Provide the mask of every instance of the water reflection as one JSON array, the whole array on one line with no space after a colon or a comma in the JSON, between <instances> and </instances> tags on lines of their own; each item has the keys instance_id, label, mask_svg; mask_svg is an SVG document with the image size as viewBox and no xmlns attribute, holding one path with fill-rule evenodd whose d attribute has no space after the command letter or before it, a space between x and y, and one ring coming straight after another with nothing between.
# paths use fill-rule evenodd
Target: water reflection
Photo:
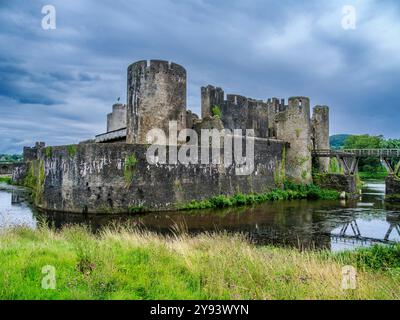
<instances>
[{"instance_id":1,"label":"water reflection","mask_svg":"<svg viewBox=\"0 0 400 320\"><path fill-rule=\"evenodd\" d=\"M400 240L400 208L384 202L385 185L381 182L370 182L365 186L360 199L349 201L304 201L272 202L252 207L232 208L221 210L208 210L185 212L154 213L132 216L86 215L74 215L63 213L34 213L26 204L22 195L14 190L0 190L0 226L24 224L35 226L38 218L45 218L49 224L59 228L66 224L83 223L91 227L95 231L110 223L134 225L164 234L173 232L171 230L184 230L192 234L214 231L221 231L244 234L256 243L263 245L268 244L288 245L303 248L322 248L329 249L334 251L379 243L388 243Z\"/></svg>"},{"instance_id":2,"label":"water reflection","mask_svg":"<svg viewBox=\"0 0 400 320\"><path fill-rule=\"evenodd\" d=\"M35 217L31 209L26 201L25 192L23 189L12 186L9 186L4 184L0 184L0 227L11 227L15 226L24 225L30 227L35 227L37 222Z\"/></svg>"}]
</instances>

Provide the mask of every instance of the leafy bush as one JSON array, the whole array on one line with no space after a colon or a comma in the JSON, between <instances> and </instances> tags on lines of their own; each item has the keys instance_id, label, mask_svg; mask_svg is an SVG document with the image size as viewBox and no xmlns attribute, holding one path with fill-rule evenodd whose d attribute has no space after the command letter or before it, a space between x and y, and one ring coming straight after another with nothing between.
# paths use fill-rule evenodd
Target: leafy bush
<instances>
[{"instance_id":1,"label":"leafy bush","mask_svg":"<svg viewBox=\"0 0 400 320\"><path fill-rule=\"evenodd\" d=\"M212 108L212 115L220 118L222 114L220 109L219 106L215 105Z\"/></svg>"},{"instance_id":2,"label":"leafy bush","mask_svg":"<svg viewBox=\"0 0 400 320\"><path fill-rule=\"evenodd\" d=\"M353 264L360 268L365 269L377 270L400 269L400 244L390 246L376 245L369 248L365 248L359 249L355 251L350 252L346 251L339 254L339 258L343 260L347 264Z\"/></svg>"},{"instance_id":3,"label":"leafy bush","mask_svg":"<svg viewBox=\"0 0 400 320\"><path fill-rule=\"evenodd\" d=\"M232 196L221 195L205 200L199 200L201 201L194 200L180 207L179 209L184 210L202 209L219 208L235 206L251 205L268 201L293 200L296 199L307 199L314 200L318 199L331 200L335 200L339 198L339 192L332 190L326 190L314 185L299 185L289 182L285 182L284 189L275 189L269 192L252 194L236 194Z\"/></svg>"},{"instance_id":4,"label":"leafy bush","mask_svg":"<svg viewBox=\"0 0 400 320\"><path fill-rule=\"evenodd\" d=\"M10 177L6 176L4 177L0 177L0 183L12 184L12 178Z\"/></svg>"}]
</instances>

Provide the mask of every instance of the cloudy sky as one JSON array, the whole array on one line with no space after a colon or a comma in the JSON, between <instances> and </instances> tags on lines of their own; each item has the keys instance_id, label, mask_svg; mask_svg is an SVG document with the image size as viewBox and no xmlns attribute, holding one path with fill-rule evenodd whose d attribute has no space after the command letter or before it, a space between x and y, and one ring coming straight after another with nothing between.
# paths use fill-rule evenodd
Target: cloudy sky
<instances>
[{"instance_id":1,"label":"cloudy sky","mask_svg":"<svg viewBox=\"0 0 400 320\"><path fill-rule=\"evenodd\" d=\"M39 140L52 144L68 144L92 137L105 130L107 114L118 97L126 101L126 68L133 61L145 59L163 59L182 64L188 71L188 107L198 113L200 109L200 86L210 84L221 86L226 91L264 100L274 96L282 98L298 95L310 96L312 104L328 104L331 108L331 133L368 133L400 138L399 108L400 92L400 2L396 0L334 0L328 1L266 0L116 0L110 2L91 0L50 0L44 1L0 0L0 153L19 153L24 145L30 145ZM42 7L49 4L56 8L56 30L42 29ZM343 5L352 5L356 11L356 29L343 29Z\"/></svg>"}]
</instances>

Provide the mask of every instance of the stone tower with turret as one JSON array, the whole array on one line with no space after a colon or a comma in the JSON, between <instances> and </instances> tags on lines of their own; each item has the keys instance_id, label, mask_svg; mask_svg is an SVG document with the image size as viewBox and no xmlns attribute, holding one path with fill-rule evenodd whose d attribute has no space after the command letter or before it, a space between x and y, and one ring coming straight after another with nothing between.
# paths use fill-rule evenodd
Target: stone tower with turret
<instances>
[{"instance_id":1,"label":"stone tower with turret","mask_svg":"<svg viewBox=\"0 0 400 320\"><path fill-rule=\"evenodd\" d=\"M286 150L286 161L285 165L286 173L286 178L297 183L308 184L312 183L311 131L310 120L310 100L306 97L292 97L288 99L288 104L284 109L276 115L276 135L278 139L288 142L289 144Z\"/></svg>"},{"instance_id":2,"label":"stone tower with turret","mask_svg":"<svg viewBox=\"0 0 400 320\"><path fill-rule=\"evenodd\" d=\"M169 126L169 121L177 121L177 131L186 128L186 70L180 65L166 61L158 60L152 60L148 63L147 61L140 61L132 64L128 67L127 84L127 143L133 143L144 144L148 143L146 136L149 131L157 128L163 130L168 138Z\"/></svg>"}]
</instances>

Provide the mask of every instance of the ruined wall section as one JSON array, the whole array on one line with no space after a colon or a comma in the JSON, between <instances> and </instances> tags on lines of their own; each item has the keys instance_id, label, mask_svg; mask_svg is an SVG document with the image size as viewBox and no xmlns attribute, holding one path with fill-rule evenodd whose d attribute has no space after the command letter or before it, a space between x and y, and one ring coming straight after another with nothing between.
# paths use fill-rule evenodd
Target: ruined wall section
<instances>
[{"instance_id":1,"label":"ruined wall section","mask_svg":"<svg viewBox=\"0 0 400 320\"><path fill-rule=\"evenodd\" d=\"M286 106L285 105L285 99L271 98L267 100L267 104L268 110L267 112L268 116L268 136L271 137L276 137L277 135L277 128L275 119L277 115L281 112L285 110Z\"/></svg>"},{"instance_id":2,"label":"ruined wall section","mask_svg":"<svg viewBox=\"0 0 400 320\"><path fill-rule=\"evenodd\" d=\"M311 131L310 124L310 102L308 97L291 97L288 101L288 105L285 110L279 113L276 117L277 138L284 141L288 142L290 145L286 152L286 177L298 183L303 183L308 184L312 183Z\"/></svg>"},{"instance_id":3,"label":"ruined wall section","mask_svg":"<svg viewBox=\"0 0 400 320\"><path fill-rule=\"evenodd\" d=\"M127 143L132 143L147 144L146 135L151 129L158 128L163 130L168 135L170 121L177 121L177 127L178 131L186 128L186 71L181 65L160 60L152 60L148 63L147 61L141 61L134 63L128 67L127 83Z\"/></svg>"},{"instance_id":4,"label":"ruined wall section","mask_svg":"<svg viewBox=\"0 0 400 320\"><path fill-rule=\"evenodd\" d=\"M112 108L112 113L107 114L107 133L110 132L118 130L126 127L126 116L127 118L126 109L126 105L117 103L119 104L114 104Z\"/></svg>"},{"instance_id":5,"label":"ruined wall section","mask_svg":"<svg viewBox=\"0 0 400 320\"><path fill-rule=\"evenodd\" d=\"M311 123L312 125L312 137L313 149L315 150L330 149L329 134L329 106L315 106L313 109L313 114ZM316 163L318 171L327 173L329 170L330 158L317 158Z\"/></svg>"},{"instance_id":6,"label":"ruined wall section","mask_svg":"<svg viewBox=\"0 0 400 320\"><path fill-rule=\"evenodd\" d=\"M265 138L269 137L269 121L268 112L269 108L267 103L261 100L257 100L245 97L240 95L230 94L224 100L224 92L221 88L215 87L209 85L209 86L201 88L201 94L202 118L206 118L211 116L215 116L213 109L216 105L221 113L221 119L225 128L230 130L237 129L242 129L244 134L246 129L254 129L256 137Z\"/></svg>"},{"instance_id":7,"label":"ruined wall section","mask_svg":"<svg viewBox=\"0 0 400 320\"><path fill-rule=\"evenodd\" d=\"M199 118L197 114L193 113L191 110L187 110L186 113L186 128L191 129L193 129L194 128L196 123L199 122Z\"/></svg>"},{"instance_id":8,"label":"ruined wall section","mask_svg":"<svg viewBox=\"0 0 400 320\"><path fill-rule=\"evenodd\" d=\"M201 87L201 117L204 118L208 117L213 116L213 114L212 110L213 106L217 106L221 107L224 103L225 102L224 97L224 92L221 88L212 86L213 85L209 85L205 87Z\"/></svg>"}]
</instances>

